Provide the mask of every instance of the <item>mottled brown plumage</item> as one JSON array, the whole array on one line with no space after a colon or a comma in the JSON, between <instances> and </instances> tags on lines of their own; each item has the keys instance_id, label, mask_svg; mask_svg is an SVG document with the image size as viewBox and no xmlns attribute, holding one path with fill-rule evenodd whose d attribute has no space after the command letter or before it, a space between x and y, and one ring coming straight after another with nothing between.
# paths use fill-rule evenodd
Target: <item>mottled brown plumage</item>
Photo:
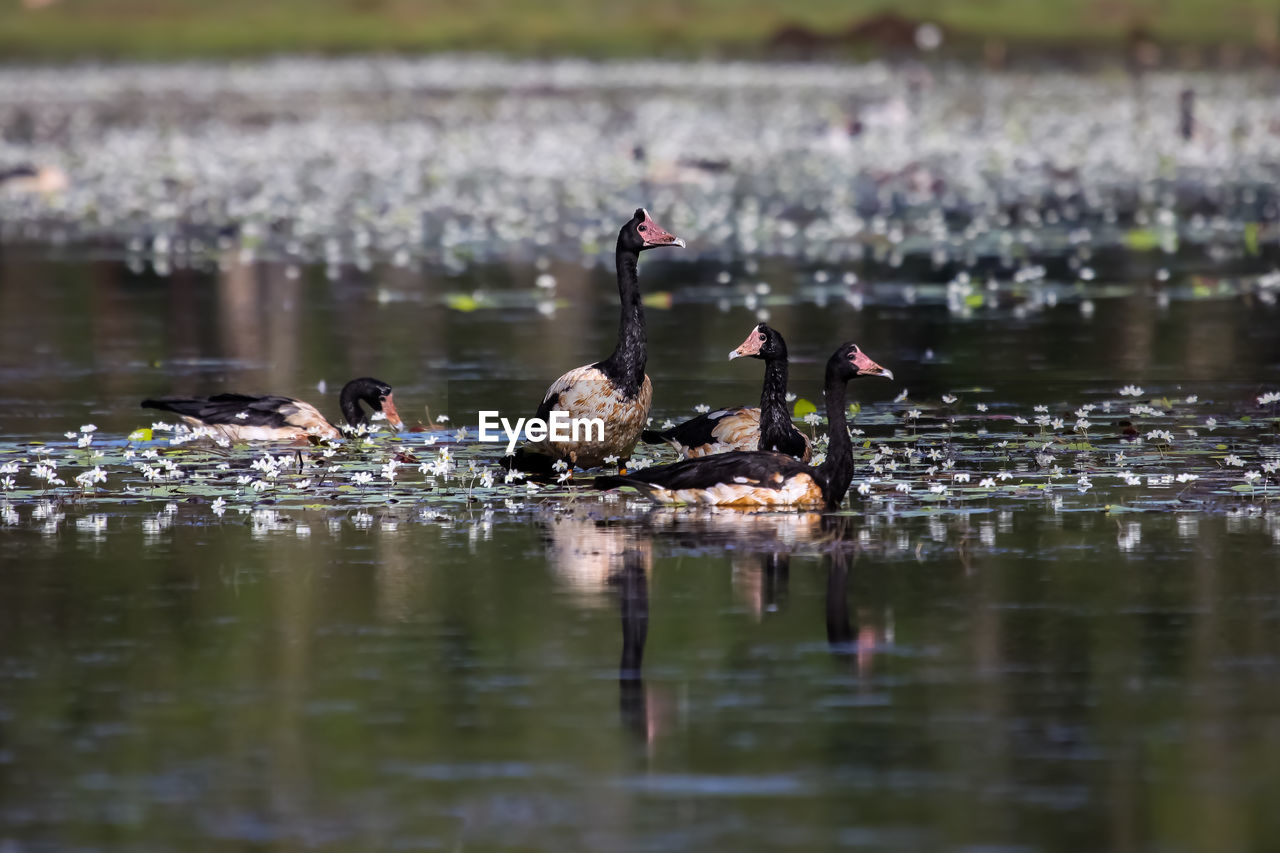
<instances>
[{"instance_id":1,"label":"mottled brown plumage","mask_svg":"<svg viewBox=\"0 0 1280 853\"><path fill-rule=\"evenodd\" d=\"M541 441L520 447L507 464L522 471L544 473L549 471L559 459L583 469L604 465L606 457L617 456L623 464L629 457L647 421L652 399L652 385L645 371L647 359L647 338L637 270L640 251L663 246L684 246L684 242L659 227L642 208L620 229L616 249L616 265L621 310L617 346L608 359L569 371L557 379L547 391L535 417L548 422L553 411L565 411L571 420L600 417L604 422L604 441Z\"/></svg>"},{"instance_id":2,"label":"mottled brown plumage","mask_svg":"<svg viewBox=\"0 0 1280 853\"><path fill-rule=\"evenodd\" d=\"M570 419L602 419L605 425L603 441L587 440L556 442L546 440L526 445L526 452L564 460L577 467L586 468L601 466L608 457L629 458L650 413L653 386L646 374L636 395L630 398L597 367L592 365L576 368L561 376L549 389L536 417L547 419L553 410L566 412Z\"/></svg>"}]
</instances>

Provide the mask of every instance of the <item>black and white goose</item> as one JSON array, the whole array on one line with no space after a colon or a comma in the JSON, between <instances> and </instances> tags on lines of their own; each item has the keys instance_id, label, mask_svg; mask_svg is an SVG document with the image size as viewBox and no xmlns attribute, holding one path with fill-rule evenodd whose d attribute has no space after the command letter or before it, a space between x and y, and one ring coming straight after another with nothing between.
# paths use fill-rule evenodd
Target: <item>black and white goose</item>
<instances>
[{"instance_id":1,"label":"black and white goose","mask_svg":"<svg viewBox=\"0 0 1280 853\"><path fill-rule=\"evenodd\" d=\"M706 504L743 507L821 507L832 511L840 506L852 481L854 466L846 413L847 381L860 376L878 376L892 379L892 372L875 363L851 342L842 345L827 362L824 389L830 431L827 458L821 465L811 466L785 454L772 451L737 451L691 459L623 475L596 477L595 486L600 489L631 487L655 502L666 504Z\"/></svg>"},{"instance_id":2,"label":"black and white goose","mask_svg":"<svg viewBox=\"0 0 1280 853\"><path fill-rule=\"evenodd\" d=\"M765 361L765 372L759 407L745 406L729 407L706 413L662 431L644 430L641 438L648 443L669 443L686 459L733 451L760 450L775 450L808 462L811 454L811 442L792 422L787 407L788 356L785 342L780 332L760 322L741 345L729 353L729 360L741 357L753 357Z\"/></svg>"},{"instance_id":3,"label":"black and white goose","mask_svg":"<svg viewBox=\"0 0 1280 853\"><path fill-rule=\"evenodd\" d=\"M553 411L564 411L570 421L600 418L604 424L602 440L598 431L581 430L576 440L553 441L548 438L519 447L510 464L521 471L546 472L560 459L575 467L588 468L603 465L606 458L616 457L625 465L649 417L653 387L645 372L647 361L647 334L638 277L638 262L641 251L668 246L685 247L685 242L658 226L644 209L637 209L632 217L620 230L616 247L616 267L621 309L618 339L614 352L607 359L570 370L550 385L534 417L548 422Z\"/></svg>"},{"instance_id":4,"label":"black and white goose","mask_svg":"<svg viewBox=\"0 0 1280 853\"><path fill-rule=\"evenodd\" d=\"M340 437L341 431L310 404L294 398L276 395L256 396L233 393L226 393L205 397L163 397L143 400L140 406L175 413L189 426L207 428L232 441L292 440L312 436L328 439ZM377 379L366 377L349 381L340 392L340 408L347 423L353 428L370 420L359 403L364 402L374 411L383 413L393 428L399 430L404 426L394 406L392 387Z\"/></svg>"}]
</instances>

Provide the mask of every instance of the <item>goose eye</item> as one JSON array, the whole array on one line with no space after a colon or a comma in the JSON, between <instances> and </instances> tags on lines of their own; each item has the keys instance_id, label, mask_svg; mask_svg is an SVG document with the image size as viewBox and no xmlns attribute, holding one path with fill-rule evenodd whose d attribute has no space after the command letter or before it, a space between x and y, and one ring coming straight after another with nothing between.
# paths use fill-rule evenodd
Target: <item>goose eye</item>
<instances>
[{"instance_id":1,"label":"goose eye","mask_svg":"<svg viewBox=\"0 0 1280 853\"><path fill-rule=\"evenodd\" d=\"M640 232L644 232L647 230L647 226L643 225L641 225L637 228Z\"/></svg>"}]
</instances>

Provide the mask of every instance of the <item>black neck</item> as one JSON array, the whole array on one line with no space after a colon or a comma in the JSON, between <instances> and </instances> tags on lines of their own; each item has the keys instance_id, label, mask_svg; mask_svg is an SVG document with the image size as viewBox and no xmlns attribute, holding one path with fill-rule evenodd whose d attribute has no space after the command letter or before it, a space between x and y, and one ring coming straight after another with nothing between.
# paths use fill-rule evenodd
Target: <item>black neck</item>
<instances>
[{"instance_id":1,"label":"black neck","mask_svg":"<svg viewBox=\"0 0 1280 853\"><path fill-rule=\"evenodd\" d=\"M597 366L619 387L627 397L634 397L643 385L647 359L647 341L645 321L638 280L638 251L618 247L616 255L617 276L621 307L618 340L613 354Z\"/></svg>"},{"instance_id":2,"label":"black neck","mask_svg":"<svg viewBox=\"0 0 1280 853\"><path fill-rule=\"evenodd\" d=\"M794 428L788 413L786 397L788 378L788 361L785 352L779 357L775 356L765 360L765 374L760 401L761 416L760 425L760 448L776 447L779 442L785 442Z\"/></svg>"},{"instance_id":3,"label":"black neck","mask_svg":"<svg viewBox=\"0 0 1280 853\"><path fill-rule=\"evenodd\" d=\"M835 368L829 365L824 388L829 428L829 439L826 459L818 469L823 476L827 508L836 510L843 501L853 477L852 443L848 431L846 412L847 380L841 377Z\"/></svg>"},{"instance_id":4,"label":"black neck","mask_svg":"<svg viewBox=\"0 0 1280 853\"><path fill-rule=\"evenodd\" d=\"M348 425L355 427L367 421L367 415L359 404L359 389L348 387L343 389L340 399L340 409Z\"/></svg>"}]
</instances>

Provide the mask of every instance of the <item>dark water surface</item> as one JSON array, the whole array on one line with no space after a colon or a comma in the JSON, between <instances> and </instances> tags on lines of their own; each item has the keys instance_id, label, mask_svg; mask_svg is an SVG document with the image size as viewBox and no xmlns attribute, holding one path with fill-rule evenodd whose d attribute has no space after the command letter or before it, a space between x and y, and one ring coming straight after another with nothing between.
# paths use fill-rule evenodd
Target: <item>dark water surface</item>
<instances>
[{"instance_id":1,"label":"dark water surface","mask_svg":"<svg viewBox=\"0 0 1280 853\"><path fill-rule=\"evenodd\" d=\"M346 267L335 281L318 268L295 268L282 263L242 265L232 252L219 258L223 266L156 276L140 258L138 274L111 256L86 263L77 252L67 261L46 249L8 249L0 253L0 431L7 437L59 434L88 420L107 431L126 432L153 420L136 405L145 396L236 391L298 395L337 417L336 392L348 378L372 374L393 384L408 424L442 412L474 427L478 407L529 414L550 381L568 368L605 357L615 344L618 311L612 254L602 255L594 266L556 262L546 265L557 284L552 291L533 286L537 270L527 263L476 267L460 274L379 267L365 274ZM758 320L766 319L788 337L793 391L818 400L822 366L836 345L849 338L896 373L897 383L860 383L854 395L867 402L889 400L905 387L919 401L954 390L980 388L993 406L1048 404L1058 414L1132 382L1169 397L1194 393L1226 410L1280 385L1280 281L1245 272L1208 274L1194 261L1167 283L1154 280L1157 264L1128 260L1107 265L1095 283L973 284L947 289L948 269L932 270L930 282L892 280L903 272L872 267L850 286L836 269L765 260L745 271L740 265L671 262L655 254L642 264L642 286L649 295L649 373L655 385L654 416L685 418L697 402L724 406L759 399L759 363L726 360ZM1280 255L1252 260L1255 269L1280 262Z\"/></svg>"},{"instance_id":2,"label":"dark water surface","mask_svg":"<svg viewBox=\"0 0 1280 853\"><path fill-rule=\"evenodd\" d=\"M712 518L595 521L597 506L572 512L363 529L350 520L305 513L283 525L181 523L156 534L114 517L101 532L70 531L49 539L30 529L0 536L4 625L0 820L19 849L626 849L1265 849L1277 833L1280 586L1274 571L1278 529L1258 519L1164 517L1127 526L1092 515L1063 519L1032 511L974 522L929 525L919 518L877 531L861 549L854 529L825 531L816 518L792 522L789 543L767 545L758 526ZM789 557L788 549L826 534L845 547ZM630 677L643 650L643 679Z\"/></svg>"},{"instance_id":3,"label":"dark water surface","mask_svg":"<svg viewBox=\"0 0 1280 853\"><path fill-rule=\"evenodd\" d=\"M872 510L856 499L845 517L654 511L585 496L525 505L496 499L429 513L319 506L215 516L198 500L120 502L107 508L23 498L0 530L0 850L324 849L329 850L1267 850L1280 835L1280 516L1253 493L1237 502L1156 513L1109 513L1103 504L992 501L955 512ZM6 443L53 440L89 421L115 439L152 420L136 403L149 394L245 390L298 394L334 413L333 392L349 377L371 373L392 383L408 422L447 410L456 425L472 424L479 403L526 413L555 374L608 353L617 321L611 269L553 263L554 294L537 289L528 265L478 267L460 276L379 268L330 280L317 270L227 262L224 272L131 273L119 259L58 259L42 249L0 250L0 431ZM816 400L819 365L839 341L853 337L901 381L857 389L869 408L907 388L921 401L957 389L1012 413L1044 402L1057 414L1136 382L1150 395L1198 395L1204 413L1237 416L1280 382L1280 321L1270 285L1186 269L1159 285L1146 267L1104 269L1090 287L1054 283L949 296L945 285L842 277L766 261L754 272L702 263L645 262L656 417L685 417L696 403L750 402L758 393L759 365L724 361L764 310L791 343L797 392Z\"/></svg>"}]
</instances>

